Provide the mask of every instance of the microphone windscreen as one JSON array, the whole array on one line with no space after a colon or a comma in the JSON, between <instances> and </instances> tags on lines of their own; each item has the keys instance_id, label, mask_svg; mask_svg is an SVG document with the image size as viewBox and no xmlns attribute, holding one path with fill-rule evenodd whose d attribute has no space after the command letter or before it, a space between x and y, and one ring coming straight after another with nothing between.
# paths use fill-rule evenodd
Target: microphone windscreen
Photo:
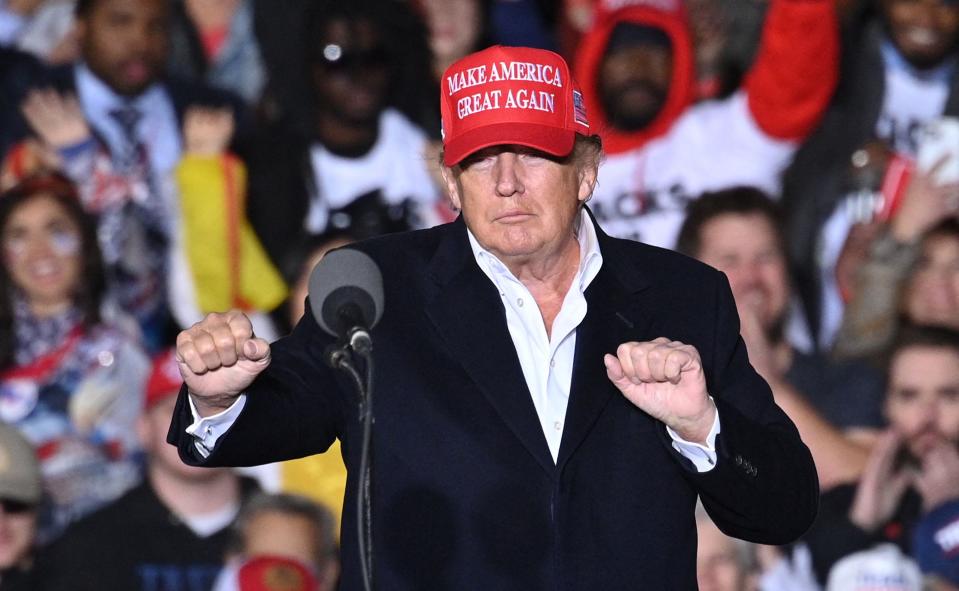
<instances>
[{"instance_id":1,"label":"microphone windscreen","mask_svg":"<svg viewBox=\"0 0 959 591\"><path fill-rule=\"evenodd\" d=\"M365 253L349 248L342 248L327 253L314 268L309 279L309 293L311 310L318 324L327 332L335 336L339 336L336 323L339 311L345 304L355 304L359 309L367 328L372 328L379 320L383 313L384 301L382 276L377 264Z\"/></svg>"}]
</instances>

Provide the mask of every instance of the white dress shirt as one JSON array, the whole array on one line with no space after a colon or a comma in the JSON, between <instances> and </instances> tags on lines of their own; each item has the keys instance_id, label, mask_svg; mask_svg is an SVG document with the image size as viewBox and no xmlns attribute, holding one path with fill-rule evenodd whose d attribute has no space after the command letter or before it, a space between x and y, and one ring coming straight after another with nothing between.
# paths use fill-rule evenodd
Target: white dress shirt
<instances>
[{"instance_id":1,"label":"white dress shirt","mask_svg":"<svg viewBox=\"0 0 959 591\"><path fill-rule=\"evenodd\" d=\"M469 241L478 265L498 289L505 309L507 324L529 391L554 462L557 460L564 427L571 383L576 341L576 330L588 311L584 293L601 268L603 261L594 227L588 216L581 214L577 233L580 249L580 265L553 324L551 334L547 335L541 312L529 291L496 256L483 248L468 230ZM233 423L245 403L245 395L241 395L234 405L219 414L204 418L199 417L191 399L194 422L186 431L195 437L197 448L205 458L218 439ZM685 441L672 429L666 428L675 449L692 462L699 472L709 471L716 463L715 438L719 431L718 412L705 445Z\"/></svg>"}]
</instances>

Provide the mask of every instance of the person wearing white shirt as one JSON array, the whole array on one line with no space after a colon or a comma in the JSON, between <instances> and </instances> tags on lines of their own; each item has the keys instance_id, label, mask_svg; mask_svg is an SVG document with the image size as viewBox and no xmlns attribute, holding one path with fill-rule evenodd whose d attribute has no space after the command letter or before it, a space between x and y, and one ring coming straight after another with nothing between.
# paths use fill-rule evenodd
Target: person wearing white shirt
<instances>
[{"instance_id":1,"label":"person wearing white shirt","mask_svg":"<svg viewBox=\"0 0 959 591\"><path fill-rule=\"evenodd\" d=\"M813 520L819 492L815 468L793 425L773 401L767 384L748 366L729 287L718 272L681 255L605 235L587 209L602 154L565 63L557 54L537 49L496 47L470 55L450 67L443 79L444 177L460 219L450 224L350 244L351 253L333 251L323 261L366 255L381 269L386 312L372 331L376 357L371 499L373 578L384 589L524 588L611 589L682 589L695 587L695 503L697 495L726 532L767 544L798 538ZM313 313L306 314L289 337L271 344L253 335L249 320L239 312L214 314L179 335L177 354L185 381L168 436L186 463L206 466L254 463L317 453L340 437L348 470L347 499L362 489L359 415L351 389L321 358L334 339L324 334ZM357 531L361 510L344 504L342 589L362 589L367 579Z\"/></svg>"}]
</instances>

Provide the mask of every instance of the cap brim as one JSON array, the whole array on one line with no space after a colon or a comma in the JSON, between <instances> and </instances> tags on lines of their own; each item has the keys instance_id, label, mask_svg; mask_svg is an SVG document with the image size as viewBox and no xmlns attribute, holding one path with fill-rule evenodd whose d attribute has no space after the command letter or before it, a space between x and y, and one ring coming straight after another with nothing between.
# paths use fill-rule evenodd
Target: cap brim
<instances>
[{"instance_id":1,"label":"cap brim","mask_svg":"<svg viewBox=\"0 0 959 591\"><path fill-rule=\"evenodd\" d=\"M42 491L40 487L38 474L38 481L34 483L21 480L13 481L8 482L5 486L0 486L0 499L15 501L31 505L36 505L42 500Z\"/></svg>"},{"instance_id":2,"label":"cap brim","mask_svg":"<svg viewBox=\"0 0 959 591\"><path fill-rule=\"evenodd\" d=\"M446 166L452 167L474 152L496 145L521 145L542 151L553 156L564 157L571 153L575 140L575 131L556 128L557 127L528 123L500 123L481 126L471 130L460 132L457 137L445 144L443 161Z\"/></svg>"}]
</instances>

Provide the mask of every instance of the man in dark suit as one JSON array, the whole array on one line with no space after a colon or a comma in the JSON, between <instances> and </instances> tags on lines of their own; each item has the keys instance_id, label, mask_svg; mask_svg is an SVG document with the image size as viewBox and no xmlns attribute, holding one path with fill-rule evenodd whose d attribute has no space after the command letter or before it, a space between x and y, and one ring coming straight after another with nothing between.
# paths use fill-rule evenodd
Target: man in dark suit
<instances>
[{"instance_id":1,"label":"man in dark suit","mask_svg":"<svg viewBox=\"0 0 959 591\"><path fill-rule=\"evenodd\" d=\"M749 367L728 285L721 273L680 255L604 235L584 206L594 188L601 149L588 124L580 96L561 57L541 50L495 47L457 61L443 78L444 171L453 203L463 212L457 222L422 231L391 235L353 244L382 267L386 310L373 332L376 350L372 517L375 580L380 589L567 589L571 590L696 589L696 496L724 532L760 543L782 544L804 533L817 511L818 487L814 464L791 422L774 403L767 384ZM186 382L168 435L186 462L211 466L256 464L321 452L339 436L349 471L347 498L357 494L361 425L348 381L322 363L325 348L332 343L309 313L288 337L271 345L254 336L243 314L213 314L178 337L178 358ZM345 505L342 589L362 589L354 504Z\"/></svg>"}]
</instances>

